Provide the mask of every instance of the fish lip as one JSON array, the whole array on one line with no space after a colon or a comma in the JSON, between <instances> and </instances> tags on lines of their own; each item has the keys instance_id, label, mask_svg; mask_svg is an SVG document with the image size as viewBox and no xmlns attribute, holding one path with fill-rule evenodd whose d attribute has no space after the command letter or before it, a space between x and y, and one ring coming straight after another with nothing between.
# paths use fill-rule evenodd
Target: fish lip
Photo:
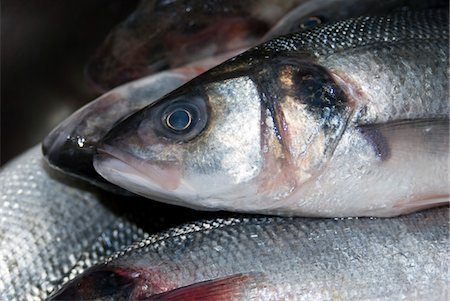
<instances>
[{"instance_id":1,"label":"fish lip","mask_svg":"<svg viewBox=\"0 0 450 301\"><path fill-rule=\"evenodd\" d=\"M180 187L181 183L179 177L171 175L175 169L173 168L165 169L161 169L154 165L140 160L134 164L133 163L138 160L132 155L107 145L101 145L97 147L94 157L94 168L103 178L115 184L115 176L119 175L128 177L131 176L135 178L138 177L141 183L146 183L145 188L149 186L155 186L160 189L171 191L173 191ZM106 170L115 173L112 177L108 176ZM104 163L107 159L111 163ZM123 188L128 189L126 183ZM131 160L131 164L127 161ZM146 193L139 193L142 194L146 195ZM130 156L127 159L126 156Z\"/></svg>"},{"instance_id":2,"label":"fish lip","mask_svg":"<svg viewBox=\"0 0 450 301\"><path fill-rule=\"evenodd\" d=\"M187 203L176 195L169 192L165 188L161 186L159 181L149 181L148 176L116 156L109 151L101 147L99 147L94 157L94 167L97 172L109 182L116 184L115 178L120 175L122 181L124 175L132 180L127 180L123 186L119 186L143 197L173 205L185 207L197 210L205 209L203 206L189 203ZM127 171L115 168L107 167L101 162L106 160L113 160L114 165L127 169ZM109 176L102 171L112 171ZM189 193L193 193L196 191L189 191ZM138 184L136 186L136 180L138 180ZM186 189L190 187L182 187Z\"/></svg>"}]
</instances>

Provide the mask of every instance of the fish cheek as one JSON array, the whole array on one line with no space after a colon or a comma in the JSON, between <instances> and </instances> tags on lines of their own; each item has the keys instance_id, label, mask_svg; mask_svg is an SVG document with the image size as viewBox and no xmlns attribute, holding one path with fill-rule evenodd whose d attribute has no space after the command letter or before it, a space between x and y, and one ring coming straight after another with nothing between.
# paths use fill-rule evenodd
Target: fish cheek
<instances>
[{"instance_id":1,"label":"fish cheek","mask_svg":"<svg viewBox=\"0 0 450 301\"><path fill-rule=\"evenodd\" d=\"M255 84L249 77L244 76L218 81L206 85L205 90L211 110L207 129L190 145L185 153L185 160L190 163L191 174L197 173L199 179L205 180L197 183L205 193L213 193L231 191L236 194L236 186L250 181L256 177L262 165L260 142L260 135L261 105L258 91Z\"/></svg>"}]
</instances>

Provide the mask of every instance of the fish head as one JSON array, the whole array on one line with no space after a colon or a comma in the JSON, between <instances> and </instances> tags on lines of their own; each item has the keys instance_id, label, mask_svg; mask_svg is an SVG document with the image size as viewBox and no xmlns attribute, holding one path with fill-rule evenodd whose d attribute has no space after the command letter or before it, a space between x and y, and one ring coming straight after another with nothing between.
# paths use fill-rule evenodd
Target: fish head
<instances>
[{"instance_id":1,"label":"fish head","mask_svg":"<svg viewBox=\"0 0 450 301\"><path fill-rule=\"evenodd\" d=\"M323 76L324 71L308 62L296 59L265 58L259 60L245 54L205 73L149 106L131 116L109 132L98 147L94 162L95 169L109 181L136 193L153 199L194 208L221 210L256 211L274 206L277 202L299 189L302 175L305 180L313 175L326 160L344 126L347 111L345 105L331 98L341 90L324 82L332 79ZM317 93L309 95L308 89L318 89Z\"/></svg>"},{"instance_id":2,"label":"fish head","mask_svg":"<svg viewBox=\"0 0 450 301\"><path fill-rule=\"evenodd\" d=\"M127 119L108 134L98 148L94 163L97 170L111 182L126 178L131 189L151 198L176 200L190 203L195 207L203 200L215 207L214 199L226 194L235 193L235 188L253 180L257 176L262 165L262 158L260 150L260 104L258 91L250 78L244 76L203 84L199 88L188 86L171 94Z\"/></svg>"},{"instance_id":3,"label":"fish head","mask_svg":"<svg viewBox=\"0 0 450 301\"><path fill-rule=\"evenodd\" d=\"M165 94L177 88L199 74L210 62L188 67L155 74L118 87L102 95L84 106L72 114L47 135L43 141L42 146L44 157L49 166L108 190L124 194L130 194L106 181L94 170L92 163L96 145L103 136L116 124L132 113L158 99Z\"/></svg>"},{"instance_id":4,"label":"fish head","mask_svg":"<svg viewBox=\"0 0 450 301\"><path fill-rule=\"evenodd\" d=\"M126 82L154 73L183 66L207 58L253 45L270 27L267 21L256 16L249 15L247 5L230 1L226 1L220 5L212 5L200 1L142 1L131 15L111 31L90 61L86 70L87 75L93 84L103 92Z\"/></svg>"}]
</instances>

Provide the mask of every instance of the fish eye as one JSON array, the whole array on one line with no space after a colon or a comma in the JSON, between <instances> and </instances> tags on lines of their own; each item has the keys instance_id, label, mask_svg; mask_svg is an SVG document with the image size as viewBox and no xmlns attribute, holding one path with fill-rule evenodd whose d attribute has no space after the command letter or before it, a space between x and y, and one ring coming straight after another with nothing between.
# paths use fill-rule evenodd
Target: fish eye
<instances>
[{"instance_id":1,"label":"fish eye","mask_svg":"<svg viewBox=\"0 0 450 301\"><path fill-rule=\"evenodd\" d=\"M180 99L176 99L161 107L156 114L158 114L159 118L155 119L155 128L159 134L167 138L179 141L187 141L192 139L198 135L205 128L208 117L208 112L205 101L202 97L192 96L185 96Z\"/></svg>"},{"instance_id":2,"label":"fish eye","mask_svg":"<svg viewBox=\"0 0 450 301\"><path fill-rule=\"evenodd\" d=\"M181 108L177 108L167 114L165 120L166 126L171 129L175 131L181 131L185 130L191 125L192 121L192 114L187 109Z\"/></svg>"},{"instance_id":3,"label":"fish eye","mask_svg":"<svg viewBox=\"0 0 450 301\"><path fill-rule=\"evenodd\" d=\"M311 16L306 19L300 24L300 28L304 30L306 29L310 29L322 24L324 19L318 16Z\"/></svg>"}]
</instances>

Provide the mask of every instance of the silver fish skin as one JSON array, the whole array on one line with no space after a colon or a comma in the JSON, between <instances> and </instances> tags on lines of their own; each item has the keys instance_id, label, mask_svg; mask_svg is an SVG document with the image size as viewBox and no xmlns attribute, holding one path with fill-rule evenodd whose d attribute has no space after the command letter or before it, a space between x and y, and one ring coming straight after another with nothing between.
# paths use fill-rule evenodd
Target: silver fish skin
<instances>
[{"instance_id":1,"label":"silver fish skin","mask_svg":"<svg viewBox=\"0 0 450 301\"><path fill-rule=\"evenodd\" d=\"M396 218L378 219L361 218L357 219L328 219L249 217L210 220L188 224L148 238L113 256L103 264L90 269L53 295L50 300L265 300L448 300L449 233L448 208L440 208Z\"/></svg>"},{"instance_id":2,"label":"silver fish skin","mask_svg":"<svg viewBox=\"0 0 450 301\"><path fill-rule=\"evenodd\" d=\"M431 1L409 0L388 0L384 1L368 0L323 0L319 1L311 0L300 4L294 9L287 14L263 37L263 42L273 38L291 33L307 30L321 25L333 23L337 21L355 17L381 15L386 14L394 10L407 9L429 9L448 8L449 2L439 0Z\"/></svg>"},{"instance_id":3,"label":"silver fish skin","mask_svg":"<svg viewBox=\"0 0 450 301\"><path fill-rule=\"evenodd\" d=\"M11 301L33 301L44 300L50 292L65 282L106 257L137 240L146 236L142 230L114 214L100 202L95 192L76 185L60 175L45 168L41 152L41 146L37 145L0 169L0 299Z\"/></svg>"},{"instance_id":4,"label":"silver fish skin","mask_svg":"<svg viewBox=\"0 0 450 301\"><path fill-rule=\"evenodd\" d=\"M112 129L98 147L94 162L95 170L109 181L138 194L157 200L198 209L234 211L306 216L393 216L448 203L448 133L449 94L448 83L448 10L411 11L407 10L386 16L362 17L339 22L307 31L277 38L250 50L201 75L187 84L131 116Z\"/></svg>"}]
</instances>

